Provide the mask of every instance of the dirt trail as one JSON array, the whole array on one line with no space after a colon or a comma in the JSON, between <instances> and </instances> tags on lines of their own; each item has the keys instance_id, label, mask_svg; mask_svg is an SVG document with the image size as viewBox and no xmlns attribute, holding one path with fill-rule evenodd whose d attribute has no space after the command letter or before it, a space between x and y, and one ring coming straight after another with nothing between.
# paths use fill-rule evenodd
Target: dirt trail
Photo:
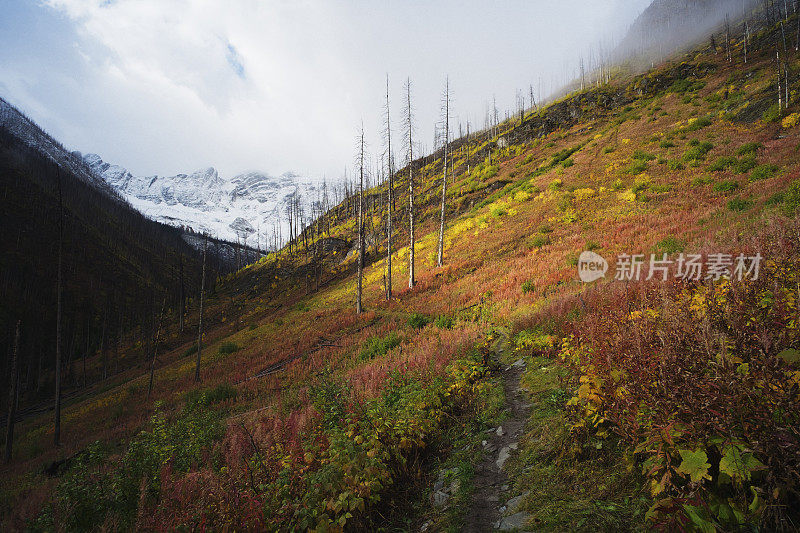
<instances>
[{"instance_id":1,"label":"dirt trail","mask_svg":"<svg viewBox=\"0 0 800 533\"><path fill-rule=\"evenodd\" d=\"M473 500L467 517L464 531L472 533L491 531L499 528L504 530L515 529L514 524L524 522L524 513L517 513L503 519L507 499L517 495L508 493L508 478L502 467L506 460L515 453L531 409L527 393L520 389L520 381L525 368L524 360L520 359L509 366L501 363L501 373L505 395L508 418L497 428L489 432L485 438L484 457L475 469ZM495 359L510 349L507 333L503 332L494 347Z\"/></svg>"}]
</instances>

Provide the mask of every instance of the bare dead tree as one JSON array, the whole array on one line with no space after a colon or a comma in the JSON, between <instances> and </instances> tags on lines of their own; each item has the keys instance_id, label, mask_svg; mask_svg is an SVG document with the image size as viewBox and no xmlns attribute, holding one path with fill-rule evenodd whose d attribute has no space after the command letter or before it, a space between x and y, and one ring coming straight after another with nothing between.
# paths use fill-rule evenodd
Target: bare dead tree
<instances>
[{"instance_id":1,"label":"bare dead tree","mask_svg":"<svg viewBox=\"0 0 800 533\"><path fill-rule=\"evenodd\" d=\"M13 349L9 374L10 383L9 392L9 400L6 431L6 442L4 456L4 462L9 463L12 457L13 433L16 414L16 408L18 400L18 357L20 337L20 320L17 320L15 332Z\"/></svg>"},{"instance_id":2,"label":"bare dead tree","mask_svg":"<svg viewBox=\"0 0 800 533\"><path fill-rule=\"evenodd\" d=\"M387 150L386 154L387 160L386 164L389 176L388 181L387 229L387 255L386 278L386 299L391 301L392 295L392 274L393 232L392 220L394 205L394 173L391 146L391 127L390 112L389 89L389 79L387 73L386 78L386 90L385 113L386 120L385 129L385 134L387 145Z\"/></svg>"},{"instance_id":3,"label":"bare dead tree","mask_svg":"<svg viewBox=\"0 0 800 533\"><path fill-rule=\"evenodd\" d=\"M409 204L409 288L413 288L415 284L415 270L414 255L415 249L414 226L414 184L412 162L413 164L413 110L411 96L411 85L410 78L407 78L405 86L406 97L404 117L404 136L407 140L406 151L406 161L408 168Z\"/></svg>"},{"instance_id":4,"label":"bare dead tree","mask_svg":"<svg viewBox=\"0 0 800 533\"><path fill-rule=\"evenodd\" d=\"M157 328L156 331L155 340L153 348L153 355L151 360L149 381L147 397L149 398L152 392L154 379L155 366L160 338L161 329L166 305L166 294L163 300Z\"/></svg>"},{"instance_id":5,"label":"bare dead tree","mask_svg":"<svg viewBox=\"0 0 800 533\"><path fill-rule=\"evenodd\" d=\"M443 150L443 167L442 190L440 224L438 242L437 263L440 268L443 264L443 251L445 220L446 199L447 181L448 159L449 139L450 135L449 124L449 106L450 102L449 77L445 79L445 88L442 97L443 116L444 128L443 137L444 141Z\"/></svg>"},{"instance_id":6,"label":"bare dead tree","mask_svg":"<svg viewBox=\"0 0 800 533\"><path fill-rule=\"evenodd\" d=\"M205 235L203 251L203 260L199 309L198 335L197 344L197 350L195 376L195 381L200 383L200 369L202 346L203 322L203 315L204 295L206 271L206 263L208 239Z\"/></svg>"},{"instance_id":7,"label":"bare dead tree","mask_svg":"<svg viewBox=\"0 0 800 533\"><path fill-rule=\"evenodd\" d=\"M359 185L358 208L358 247L357 270L356 314L360 314L363 312L362 301L363 269L364 265L364 246L365 242L364 235L364 198L363 194L364 186L364 166L365 162L364 135L363 122L359 132L359 150L357 158L357 163L359 167Z\"/></svg>"}]
</instances>

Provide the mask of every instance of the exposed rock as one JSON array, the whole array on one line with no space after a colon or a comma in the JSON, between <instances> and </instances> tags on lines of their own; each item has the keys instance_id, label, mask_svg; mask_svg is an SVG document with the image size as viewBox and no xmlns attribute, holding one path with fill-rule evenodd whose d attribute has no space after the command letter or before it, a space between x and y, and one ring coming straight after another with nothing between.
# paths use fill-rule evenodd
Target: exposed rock
<instances>
[{"instance_id":1,"label":"exposed rock","mask_svg":"<svg viewBox=\"0 0 800 533\"><path fill-rule=\"evenodd\" d=\"M523 512L519 512L503 518L496 523L495 528L501 531L509 531L523 529L530 518L528 514Z\"/></svg>"}]
</instances>

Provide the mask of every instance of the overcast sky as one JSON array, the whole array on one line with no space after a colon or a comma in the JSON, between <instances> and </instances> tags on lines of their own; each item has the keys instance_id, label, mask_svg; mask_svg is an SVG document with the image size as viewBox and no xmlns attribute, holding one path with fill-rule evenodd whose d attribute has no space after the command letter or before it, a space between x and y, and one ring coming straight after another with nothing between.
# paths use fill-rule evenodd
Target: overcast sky
<instances>
[{"instance_id":1,"label":"overcast sky","mask_svg":"<svg viewBox=\"0 0 800 533\"><path fill-rule=\"evenodd\" d=\"M393 122L399 131L403 80L411 77L418 139L431 147L445 75L450 76L455 131L459 120L482 127L487 104L495 94L499 109L514 109L517 91L542 82L546 93L553 80L575 72L579 56L602 40L619 39L650 0L381 1L287 0L0 0L0 95L24 111L70 149L93 152L140 175L173 174L215 165L225 177L253 169L276 175L291 170L315 178L335 179L353 159L356 131L363 119L371 152L382 152L380 132L385 76L389 74Z\"/></svg>"}]
</instances>

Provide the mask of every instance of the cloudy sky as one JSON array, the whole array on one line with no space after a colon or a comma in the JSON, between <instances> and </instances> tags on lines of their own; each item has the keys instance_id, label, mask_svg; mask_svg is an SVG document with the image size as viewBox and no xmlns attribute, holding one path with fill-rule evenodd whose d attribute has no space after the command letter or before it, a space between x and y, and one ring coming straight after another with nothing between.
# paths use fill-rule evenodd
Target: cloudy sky
<instances>
[{"instance_id":1,"label":"cloudy sky","mask_svg":"<svg viewBox=\"0 0 800 533\"><path fill-rule=\"evenodd\" d=\"M362 119L373 154L382 151L380 129L385 76L389 73L393 120L399 130L403 80L411 77L419 142L431 147L445 75L450 75L455 130L459 121L482 127L487 106L495 95L499 109L514 109L517 91L541 85L546 93L554 81L574 74L579 58L602 41L618 40L650 0L520 0L494 1L350 0L1 0L0 9L0 95L16 105L71 149L95 153L140 175L173 174L215 165L225 177L254 169L276 174L291 170L313 177L335 179L353 159L356 131Z\"/></svg>"}]
</instances>

